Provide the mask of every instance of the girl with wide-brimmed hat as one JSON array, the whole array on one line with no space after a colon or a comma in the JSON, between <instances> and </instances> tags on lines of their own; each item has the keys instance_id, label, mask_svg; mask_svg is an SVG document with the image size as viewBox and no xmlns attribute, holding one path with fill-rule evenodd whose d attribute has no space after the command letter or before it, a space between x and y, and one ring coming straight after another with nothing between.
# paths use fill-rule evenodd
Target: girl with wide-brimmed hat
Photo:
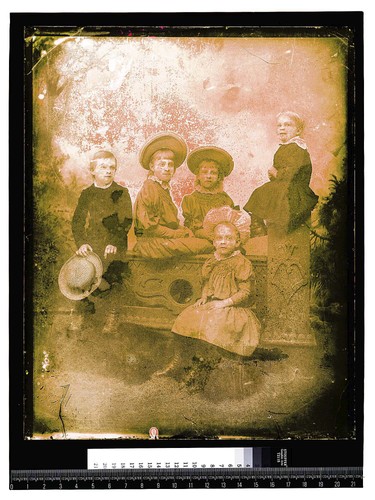
<instances>
[{"instance_id":1,"label":"girl with wide-brimmed hat","mask_svg":"<svg viewBox=\"0 0 375 500\"><path fill-rule=\"evenodd\" d=\"M181 166L185 160L187 152L187 147L185 141L175 133L169 132L162 132L151 137L142 148L139 158L141 166L150 172L137 196L134 209L135 215L135 233L137 237L137 245L133 248L135 252L146 258L161 259L176 256L206 253L212 251L212 245L207 241L195 237L190 229L181 225L178 216L178 209L173 200L170 193L170 182L177 168Z\"/></svg>"},{"instance_id":2,"label":"girl with wide-brimmed hat","mask_svg":"<svg viewBox=\"0 0 375 500\"><path fill-rule=\"evenodd\" d=\"M204 146L196 149L189 154L187 158L187 165L191 172L196 175L195 184L195 189L191 194L185 195L182 201L182 210L185 221L185 226L192 230L195 236L201 238L209 238L203 227L203 221L206 215L211 209L225 206L234 207L233 201L223 188L223 180L232 172L234 164L233 160L230 154L223 149L213 146Z\"/></svg>"}]
</instances>

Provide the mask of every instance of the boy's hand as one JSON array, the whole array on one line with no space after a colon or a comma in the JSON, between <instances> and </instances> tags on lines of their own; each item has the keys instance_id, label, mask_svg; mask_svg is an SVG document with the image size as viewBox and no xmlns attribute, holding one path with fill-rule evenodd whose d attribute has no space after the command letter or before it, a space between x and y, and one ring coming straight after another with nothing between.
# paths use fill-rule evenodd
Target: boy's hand
<instances>
[{"instance_id":1,"label":"boy's hand","mask_svg":"<svg viewBox=\"0 0 375 500\"><path fill-rule=\"evenodd\" d=\"M107 255L112 254L116 254L117 252L117 247L112 245L107 245L104 252L104 257L106 260Z\"/></svg>"},{"instance_id":2,"label":"boy's hand","mask_svg":"<svg viewBox=\"0 0 375 500\"><path fill-rule=\"evenodd\" d=\"M277 177L277 175L278 171L273 167L271 167L268 171L268 176L270 180L271 180Z\"/></svg>"},{"instance_id":3,"label":"boy's hand","mask_svg":"<svg viewBox=\"0 0 375 500\"><path fill-rule=\"evenodd\" d=\"M76 252L76 254L82 257L86 257L90 254L89 253L93 251L91 246L88 244L83 244Z\"/></svg>"}]
</instances>

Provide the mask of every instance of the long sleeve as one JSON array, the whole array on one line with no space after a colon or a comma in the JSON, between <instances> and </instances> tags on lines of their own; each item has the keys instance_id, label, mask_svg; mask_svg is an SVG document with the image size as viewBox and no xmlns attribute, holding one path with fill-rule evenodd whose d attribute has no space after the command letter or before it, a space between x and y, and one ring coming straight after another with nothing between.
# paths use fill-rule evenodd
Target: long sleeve
<instances>
[{"instance_id":1,"label":"long sleeve","mask_svg":"<svg viewBox=\"0 0 375 500\"><path fill-rule=\"evenodd\" d=\"M88 201L87 192L85 189L81 194L79 198L78 203L73 216L72 223L72 231L75 242L79 249L83 244L88 243L85 229L86 221L89 209L88 208Z\"/></svg>"},{"instance_id":2,"label":"long sleeve","mask_svg":"<svg viewBox=\"0 0 375 500\"><path fill-rule=\"evenodd\" d=\"M225 197L225 205L223 206L231 206L229 207L234 208L234 203L232 199L227 193L223 193L223 194Z\"/></svg>"},{"instance_id":3,"label":"long sleeve","mask_svg":"<svg viewBox=\"0 0 375 500\"><path fill-rule=\"evenodd\" d=\"M130 196L130 195L127 189L124 189L123 193L122 202L122 210L120 224L126 233L129 231L132 223L133 214L132 213L132 202Z\"/></svg>"},{"instance_id":4,"label":"long sleeve","mask_svg":"<svg viewBox=\"0 0 375 500\"><path fill-rule=\"evenodd\" d=\"M233 295L229 298L232 300L233 305L238 305L246 301L249 297L251 292L251 288L250 281L246 281L248 282L242 282L238 283L238 286L239 290Z\"/></svg>"},{"instance_id":5,"label":"long sleeve","mask_svg":"<svg viewBox=\"0 0 375 500\"><path fill-rule=\"evenodd\" d=\"M154 226L148 231L147 235L150 237L173 238L175 237L175 230L159 224Z\"/></svg>"},{"instance_id":6,"label":"long sleeve","mask_svg":"<svg viewBox=\"0 0 375 500\"><path fill-rule=\"evenodd\" d=\"M111 186L105 189L98 188L92 185L82 192L72 219L72 230L75 241L78 248L84 244L90 244L94 251L101 254L107 245L111 245L116 246L119 250L123 250L127 248L127 235L132 223L132 206L130 196L127 189L114 182Z\"/></svg>"},{"instance_id":7,"label":"long sleeve","mask_svg":"<svg viewBox=\"0 0 375 500\"><path fill-rule=\"evenodd\" d=\"M174 204L168 192L152 180L146 180L138 194L135 205L135 223L136 235L146 235L149 237L161 237L166 238L174 236L175 230L179 228L179 223L177 215L177 208Z\"/></svg>"},{"instance_id":8,"label":"long sleeve","mask_svg":"<svg viewBox=\"0 0 375 500\"><path fill-rule=\"evenodd\" d=\"M150 228L154 228L159 225L160 217L158 213L158 200L156 190L146 181L139 192L136 199L135 208L135 223L137 229L149 230Z\"/></svg>"},{"instance_id":9,"label":"long sleeve","mask_svg":"<svg viewBox=\"0 0 375 500\"><path fill-rule=\"evenodd\" d=\"M312 171L311 160L308 151L295 144L290 144L286 146L281 146L279 150L275 153L274 165L278 172L276 179L280 181L287 181L285 182L298 181L308 185L310 181Z\"/></svg>"},{"instance_id":10,"label":"long sleeve","mask_svg":"<svg viewBox=\"0 0 375 500\"><path fill-rule=\"evenodd\" d=\"M188 228L193 232L195 237L209 240L211 236L208 232L203 229L203 220L205 213L209 210L203 205L198 205L196 199L192 196L187 195L183 198L181 206L184 219L184 226Z\"/></svg>"},{"instance_id":11,"label":"long sleeve","mask_svg":"<svg viewBox=\"0 0 375 500\"><path fill-rule=\"evenodd\" d=\"M110 244L120 248L126 247L127 236L132 223L132 205L130 196L128 190L120 186L116 185L114 190L111 191L108 203L108 215L103 218L102 222L107 231L106 241L106 245Z\"/></svg>"},{"instance_id":12,"label":"long sleeve","mask_svg":"<svg viewBox=\"0 0 375 500\"><path fill-rule=\"evenodd\" d=\"M236 292L230 297L234 306L239 305L245 302L249 297L252 291L253 286L252 286L255 280L252 265L249 260L244 257L242 257L239 261L236 267L235 272L235 278L237 285L238 291Z\"/></svg>"},{"instance_id":13,"label":"long sleeve","mask_svg":"<svg viewBox=\"0 0 375 500\"><path fill-rule=\"evenodd\" d=\"M202 287L201 297L203 297L207 298L208 294L208 287L207 282L202 283L203 286Z\"/></svg>"},{"instance_id":14,"label":"long sleeve","mask_svg":"<svg viewBox=\"0 0 375 500\"><path fill-rule=\"evenodd\" d=\"M181 206L184 219L184 225L193 231L197 230L196 224L194 224L193 209L192 197L188 195L183 197Z\"/></svg>"}]
</instances>

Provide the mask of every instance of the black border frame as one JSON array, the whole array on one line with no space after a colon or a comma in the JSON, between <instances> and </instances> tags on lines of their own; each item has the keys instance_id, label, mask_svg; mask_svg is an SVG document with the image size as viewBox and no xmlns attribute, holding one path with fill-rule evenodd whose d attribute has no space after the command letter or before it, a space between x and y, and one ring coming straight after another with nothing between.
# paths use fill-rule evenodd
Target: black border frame
<instances>
[{"instance_id":1,"label":"black border frame","mask_svg":"<svg viewBox=\"0 0 375 500\"><path fill-rule=\"evenodd\" d=\"M207 13L19 13L10 15L9 158L10 165L9 176L10 211L9 228L10 253L9 268L11 272L9 341L10 385L9 389L10 419L10 470L51 469L84 469L87 465L87 448L92 447L99 448L210 447L253 446L279 449L285 447L291 450L291 467L320 467L363 466L364 303L364 215L363 192L364 187L363 68L363 12L329 12ZM32 400L25 398L25 371L30 372L26 377L29 385L32 372L32 335L22 335L31 313L29 297L31 293L29 269L32 255L32 221L26 217L32 208L31 149L31 128L32 114L30 93L24 66L24 35L26 27L49 27L69 28L87 27L87 33L99 35L100 27L126 36L126 27L137 28L140 33L158 35L152 26L164 26L163 36L181 35L192 36L192 29L195 35L204 36L206 26L217 27L218 33L225 27L225 35L240 36L244 29L253 29L255 34L260 31L281 36L295 35L298 28L306 35L306 30L318 28L324 32L333 34L336 28L349 28L353 35L349 53L348 112L348 185L348 215L353 232L349 231L348 249L351 253L349 279L350 284L349 321L349 383L353 396L353 420L356 426L356 438L352 440L304 440L234 440L212 441L186 440L178 441L114 440L40 441L24 439L31 422L24 418L24 408L29 415L32 410Z\"/></svg>"}]
</instances>

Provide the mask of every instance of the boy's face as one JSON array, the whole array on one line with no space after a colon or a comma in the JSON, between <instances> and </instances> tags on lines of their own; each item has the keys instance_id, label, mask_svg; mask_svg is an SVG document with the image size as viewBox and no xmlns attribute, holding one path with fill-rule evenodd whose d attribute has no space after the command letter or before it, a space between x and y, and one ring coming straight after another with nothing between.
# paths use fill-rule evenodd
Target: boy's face
<instances>
[{"instance_id":1,"label":"boy's face","mask_svg":"<svg viewBox=\"0 0 375 500\"><path fill-rule=\"evenodd\" d=\"M168 150L166 151L159 151L154 154L154 158L150 164L150 170L156 178L163 182L169 182L173 176L175 171L174 162L174 153Z\"/></svg>"},{"instance_id":2,"label":"boy's face","mask_svg":"<svg viewBox=\"0 0 375 500\"><path fill-rule=\"evenodd\" d=\"M238 236L235 228L228 225L223 225L219 224L214 231L214 237L213 244L218 254L222 257L228 257L238 248L239 244Z\"/></svg>"},{"instance_id":3,"label":"boy's face","mask_svg":"<svg viewBox=\"0 0 375 500\"><path fill-rule=\"evenodd\" d=\"M213 161L204 161L199 165L199 170L197 175L197 179L202 187L208 190L213 189L217 186L219 177L219 170L217 164Z\"/></svg>"},{"instance_id":4,"label":"boy's face","mask_svg":"<svg viewBox=\"0 0 375 500\"><path fill-rule=\"evenodd\" d=\"M104 187L108 186L113 182L115 175L117 169L115 164L112 159L106 158L98 159L95 166L92 170L92 174L95 180L95 183L100 187Z\"/></svg>"},{"instance_id":5,"label":"boy's face","mask_svg":"<svg viewBox=\"0 0 375 500\"><path fill-rule=\"evenodd\" d=\"M277 126L277 132L281 143L285 143L300 133L300 131L293 119L286 115L282 115L278 117Z\"/></svg>"}]
</instances>

